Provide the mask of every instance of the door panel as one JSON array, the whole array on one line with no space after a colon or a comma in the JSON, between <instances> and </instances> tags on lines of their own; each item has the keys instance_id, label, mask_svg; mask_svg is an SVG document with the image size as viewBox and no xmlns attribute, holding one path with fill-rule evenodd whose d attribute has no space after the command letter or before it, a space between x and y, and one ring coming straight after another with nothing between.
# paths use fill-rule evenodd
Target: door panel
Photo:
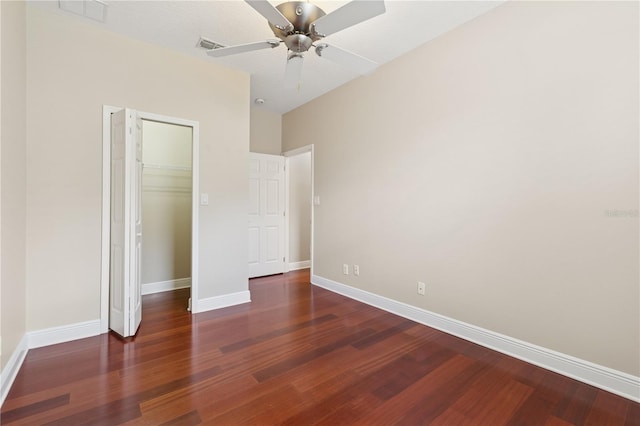
<instances>
[{"instance_id":1,"label":"door panel","mask_svg":"<svg viewBox=\"0 0 640 426\"><path fill-rule=\"evenodd\" d=\"M253 216L257 217L260 212L259 206L260 202L260 196L259 192L260 186L260 180L257 178L250 178L249 181L250 203L249 208L249 217Z\"/></svg>"},{"instance_id":2,"label":"door panel","mask_svg":"<svg viewBox=\"0 0 640 426\"><path fill-rule=\"evenodd\" d=\"M132 290L131 299L132 304L131 309L131 316L130 335L135 335L140 324L142 313L142 290L141 286L142 238L142 175L143 171L142 152L142 121L139 117L135 119L136 124L134 134L135 143L134 162L135 172L131 190L133 197L132 197L134 217L132 235L133 244L135 248L135 255L132 261L131 269L133 274L131 278L131 286Z\"/></svg>"},{"instance_id":3,"label":"door panel","mask_svg":"<svg viewBox=\"0 0 640 426\"><path fill-rule=\"evenodd\" d=\"M280 192L283 188L283 184L281 181L274 179L268 179L266 182L266 202L267 204L265 214L272 217L282 215L282 213L280 210L281 199Z\"/></svg>"},{"instance_id":4,"label":"door panel","mask_svg":"<svg viewBox=\"0 0 640 426\"><path fill-rule=\"evenodd\" d=\"M260 257L259 255L260 251L259 247L260 243L260 228L256 226L252 227L249 227L249 265L258 264L260 261Z\"/></svg>"},{"instance_id":5,"label":"door panel","mask_svg":"<svg viewBox=\"0 0 640 426\"><path fill-rule=\"evenodd\" d=\"M249 191L250 195L249 212L249 276L253 277L280 273L284 272L284 244L285 228L284 213L285 209L284 166L284 157L272 155L251 153L249 165Z\"/></svg>"},{"instance_id":6,"label":"door panel","mask_svg":"<svg viewBox=\"0 0 640 426\"><path fill-rule=\"evenodd\" d=\"M277 262L280 255L279 233L281 228L277 226L270 226L265 228L265 233L266 253L265 258L266 262Z\"/></svg>"},{"instance_id":7,"label":"door panel","mask_svg":"<svg viewBox=\"0 0 640 426\"><path fill-rule=\"evenodd\" d=\"M141 219L140 204L141 199L140 178L142 169L141 154L141 140L137 141L138 131L134 132L133 121L134 111L125 109L112 114L111 120L111 182L110 277L109 328L124 337L132 336L136 332L141 320L141 291L139 262L141 250Z\"/></svg>"}]
</instances>

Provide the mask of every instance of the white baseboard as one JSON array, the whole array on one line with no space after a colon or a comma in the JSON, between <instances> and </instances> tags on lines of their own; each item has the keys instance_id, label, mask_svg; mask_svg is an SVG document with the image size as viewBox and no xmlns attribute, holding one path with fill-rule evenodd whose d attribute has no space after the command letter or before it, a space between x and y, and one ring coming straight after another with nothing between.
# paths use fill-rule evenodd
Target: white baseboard
<instances>
[{"instance_id":1,"label":"white baseboard","mask_svg":"<svg viewBox=\"0 0 640 426\"><path fill-rule=\"evenodd\" d=\"M158 282L142 284L142 290L141 288L142 295L145 295L174 290L191 287L191 278L183 278L179 279Z\"/></svg>"},{"instance_id":2,"label":"white baseboard","mask_svg":"<svg viewBox=\"0 0 640 426\"><path fill-rule=\"evenodd\" d=\"M310 268L310 260L305 260L307 261L290 262L288 270L291 271L303 269Z\"/></svg>"},{"instance_id":3,"label":"white baseboard","mask_svg":"<svg viewBox=\"0 0 640 426\"><path fill-rule=\"evenodd\" d=\"M192 307L194 313L199 313L211 310L223 308L245 303L251 302L250 291L245 291L239 292L197 300L197 305Z\"/></svg>"},{"instance_id":4,"label":"white baseboard","mask_svg":"<svg viewBox=\"0 0 640 426\"><path fill-rule=\"evenodd\" d=\"M78 323L35 331L27 333L28 337L28 345L30 349L51 345L94 336L101 334L101 320L95 320Z\"/></svg>"},{"instance_id":5,"label":"white baseboard","mask_svg":"<svg viewBox=\"0 0 640 426\"><path fill-rule=\"evenodd\" d=\"M28 351L28 336L25 334L12 354L0 375L0 406L3 404L20 369Z\"/></svg>"},{"instance_id":6,"label":"white baseboard","mask_svg":"<svg viewBox=\"0 0 640 426\"><path fill-rule=\"evenodd\" d=\"M635 401L640 402L640 378L629 374L596 364L504 335L400 302L315 275L311 279L312 284L414 321L420 323L536 365Z\"/></svg>"}]
</instances>

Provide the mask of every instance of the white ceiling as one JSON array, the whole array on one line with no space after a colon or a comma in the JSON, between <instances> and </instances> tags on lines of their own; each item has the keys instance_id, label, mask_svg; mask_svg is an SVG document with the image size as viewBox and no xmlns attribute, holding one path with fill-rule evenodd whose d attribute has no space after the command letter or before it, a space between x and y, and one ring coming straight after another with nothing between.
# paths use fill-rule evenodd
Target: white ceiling
<instances>
[{"instance_id":1,"label":"white ceiling","mask_svg":"<svg viewBox=\"0 0 640 426\"><path fill-rule=\"evenodd\" d=\"M60 10L57 1L29 1L34 5L140 40L179 51L246 72L251 75L251 99L262 98L266 101L263 107L279 113L285 113L359 76L351 71L318 56L311 49L305 56L302 85L299 90L284 88L282 84L286 60L286 49L283 44L278 48L252 52L221 58L209 58L203 49L195 47L201 36L225 45L241 44L275 38L265 19L242 0L212 1L139 1L107 0L108 7L106 21L102 23ZM386 13L327 37L323 41L383 64L476 17L501 4L504 0L494 1L427 1L385 0ZM312 1L328 13L348 2L343 1ZM283 1L271 1L275 6Z\"/></svg>"}]
</instances>

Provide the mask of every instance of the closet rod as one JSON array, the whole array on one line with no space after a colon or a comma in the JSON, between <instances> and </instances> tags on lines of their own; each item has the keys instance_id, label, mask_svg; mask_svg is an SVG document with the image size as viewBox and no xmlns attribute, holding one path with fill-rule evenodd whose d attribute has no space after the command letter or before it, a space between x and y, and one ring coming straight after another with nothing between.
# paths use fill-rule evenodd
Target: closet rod
<instances>
[{"instance_id":1,"label":"closet rod","mask_svg":"<svg viewBox=\"0 0 640 426\"><path fill-rule=\"evenodd\" d=\"M156 169L172 170L185 171L192 171L192 167L177 166L165 165L149 163L143 163L143 168Z\"/></svg>"}]
</instances>

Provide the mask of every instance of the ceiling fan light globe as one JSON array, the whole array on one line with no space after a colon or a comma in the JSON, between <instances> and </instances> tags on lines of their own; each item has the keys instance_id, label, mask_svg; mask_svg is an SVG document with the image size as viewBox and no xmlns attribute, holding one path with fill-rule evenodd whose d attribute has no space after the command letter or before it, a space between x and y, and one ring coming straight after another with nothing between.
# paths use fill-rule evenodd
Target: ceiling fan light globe
<instances>
[{"instance_id":1,"label":"ceiling fan light globe","mask_svg":"<svg viewBox=\"0 0 640 426\"><path fill-rule=\"evenodd\" d=\"M295 34L285 37L284 41L289 50L296 52L306 52L312 46L313 40L309 37L305 35L301 34Z\"/></svg>"}]
</instances>

